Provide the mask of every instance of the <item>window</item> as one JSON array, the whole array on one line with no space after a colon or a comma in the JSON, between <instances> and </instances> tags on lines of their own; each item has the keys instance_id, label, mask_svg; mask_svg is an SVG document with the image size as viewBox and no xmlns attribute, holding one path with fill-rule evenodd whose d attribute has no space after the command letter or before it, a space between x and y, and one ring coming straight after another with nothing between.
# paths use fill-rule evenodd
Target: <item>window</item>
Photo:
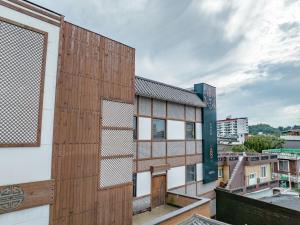
<instances>
[{"instance_id":1,"label":"window","mask_svg":"<svg viewBox=\"0 0 300 225\"><path fill-rule=\"evenodd\" d=\"M218 178L223 178L223 168L218 168Z\"/></svg>"},{"instance_id":2,"label":"window","mask_svg":"<svg viewBox=\"0 0 300 225\"><path fill-rule=\"evenodd\" d=\"M195 139L195 123L191 122L186 122L186 139Z\"/></svg>"},{"instance_id":3,"label":"window","mask_svg":"<svg viewBox=\"0 0 300 225\"><path fill-rule=\"evenodd\" d=\"M196 181L196 164L192 165L187 165L186 168L186 181L187 183Z\"/></svg>"},{"instance_id":4,"label":"window","mask_svg":"<svg viewBox=\"0 0 300 225\"><path fill-rule=\"evenodd\" d=\"M279 171L283 171L288 172L289 171L288 164L288 160L280 160L279 163Z\"/></svg>"},{"instance_id":5,"label":"window","mask_svg":"<svg viewBox=\"0 0 300 225\"><path fill-rule=\"evenodd\" d=\"M133 187L133 197L136 197L136 188L137 184L136 186L137 182L137 174L135 173L133 173L133 179L132 177Z\"/></svg>"},{"instance_id":6,"label":"window","mask_svg":"<svg viewBox=\"0 0 300 225\"><path fill-rule=\"evenodd\" d=\"M153 119L152 124L152 139L164 139L166 138L165 125L165 120L159 119Z\"/></svg>"},{"instance_id":7,"label":"window","mask_svg":"<svg viewBox=\"0 0 300 225\"><path fill-rule=\"evenodd\" d=\"M260 173L261 178L265 178L267 175L266 171L267 167L268 166L263 165L265 166L261 166L261 175Z\"/></svg>"},{"instance_id":8,"label":"window","mask_svg":"<svg viewBox=\"0 0 300 225\"><path fill-rule=\"evenodd\" d=\"M134 116L133 119L133 139L136 140L137 138L137 117Z\"/></svg>"}]
</instances>

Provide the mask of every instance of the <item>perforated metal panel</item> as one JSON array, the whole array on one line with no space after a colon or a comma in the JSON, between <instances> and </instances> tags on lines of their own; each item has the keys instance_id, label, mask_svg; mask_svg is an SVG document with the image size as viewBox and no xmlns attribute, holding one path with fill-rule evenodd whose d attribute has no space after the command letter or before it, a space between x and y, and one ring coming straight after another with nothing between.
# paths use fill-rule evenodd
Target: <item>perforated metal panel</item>
<instances>
[{"instance_id":1,"label":"perforated metal panel","mask_svg":"<svg viewBox=\"0 0 300 225\"><path fill-rule=\"evenodd\" d=\"M139 97L139 104L138 102L139 108L139 115L151 116L151 99L149 98Z\"/></svg>"},{"instance_id":2,"label":"perforated metal panel","mask_svg":"<svg viewBox=\"0 0 300 225\"><path fill-rule=\"evenodd\" d=\"M132 162L133 164L132 158L115 158L111 159L102 159L101 162L101 166L100 170L101 174L100 179L100 187L102 188L120 184L132 182L132 166L133 168Z\"/></svg>"},{"instance_id":3,"label":"perforated metal panel","mask_svg":"<svg viewBox=\"0 0 300 225\"><path fill-rule=\"evenodd\" d=\"M132 131L133 123L133 116L134 106L126 103L103 100L102 103L102 127L100 141L101 139L100 160L100 188L105 188L116 185L132 182L133 162L133 129Z\"/></svg>"},{"instance_id":4,"label":"perforated metal panel","mask_svg":"<svg viewBox=\"0 0 300 225\"><path fill-rule=\"evenodd\" d=\"M167 145L167 150L168 156L184 155L185 153L185 142L181 141L171 141L173 142L168 142Z\"/></svg>"},{"instance_id":5,"label":"perforated metal panel","mask_svg":"<svg viewBox=\"0 0 300 225\"><path fill-rule=\"evenodd\" d=\"M189 121L195 121L195 107L186 106L186 120Z\"/></svg>"},{"instance_id":6,"label":"perforated metal panel","mask_svg":"<svg viewBox=\"0 0 300 225\"><path fill-rule=\"evenodd\" d=\"M40 122L42 107L44 68L46 45L47 38L46 34L24 28L0 19L0 100L1 104L0 109L0 145L20 145L24 146L29 145L38 145L40 134Z\"/></svg>"},{"instance_id":7,"label":"perforated metal panel","mask_svg":"<svg viewBox=\"0 0 300 225\"><path fill-rule=\"evenodd\" d=\"M151 142L139 142L138 145L138 157L139 159L150 158L151 156Z\"/></svg>"},{"instance_id":8,"label":"perforated metal panel","mask_svg":"<svg viewBox=\"0 0 300 225\"><path fill-rule=\"evenodd\" d=\"M169 118L178 119L184 119L184 105L177 104L175 103L169 103L168 101L168 107L167 112L168 110L168 116Z\"/></svg>"},{"instance_id":9,"label":"perforated metal panel","mask_svg":"<svg viewBox=\"0 0 300 225\"><path fill-rule=\"evenodd\" d=\"M105 100L103 100L102 105L102 126L109 127L133 128L133 114L134 106L131 104L124 103Z\"/></svg>"},{"instance_id":10,"label":"perforated metal panel","mask_svg":"<svg viewBox=\"0 0 300 225\"><path fill-rule=\"evenodd\" d=\"M198 154L202 154L202 141L196 141L196 153Z\"/></svg>"},{"instance_id":11,"label":"perforated metal panel","mask_svg":"<svg viewBox=\"0 0 300 225\"><path fill-rule=\"evenodd\" d=\"M186 153L189 154L195 154L196 152L195 148L196 150L196 145L195 141L187 141L186 144Z\"/></svg>"},{"instance_id":12,"label":"perforated metal panel","mask_svg":"<svg viewBox=\"0 0 300 225\"><path fill-rule=\"evenodd\" d=\"M166 142L165 142L159 141L161 142L152 142L152 156L155 157L165 157L166 155Z\"/></svg>"},{"instance_id":13,"label":"perforated metal panel","mask_svg":"<svg viewBox=\"0 0 300 225\"><path fill-rule=\"evenodd\" d=\"M101 152L101 156L105 156L124 155L133 154L133 131L131 130L104 130L106 129L102 130L102 137Z\"/></svg>"},{"instance_id":14,"label":"perforated metal panel","mask_svg":"<svg viewBox=\"0 0 300 225\"><path fill-rule=\"evenodd\" d=\"M196 122L202 122L202 112L201 108L196 108Z\"/></svg>"},{"instance_id":15,"label":"perforated metal panel","mask_svg":"<svg viewBox=\"0 0 300 225\"><path fill-rule=\"evenodd\" d=\"M153 116L156 117L160 117L165 118L166 116L166 103L165 101L153 100Z\"/></svg>"}]
</instances>

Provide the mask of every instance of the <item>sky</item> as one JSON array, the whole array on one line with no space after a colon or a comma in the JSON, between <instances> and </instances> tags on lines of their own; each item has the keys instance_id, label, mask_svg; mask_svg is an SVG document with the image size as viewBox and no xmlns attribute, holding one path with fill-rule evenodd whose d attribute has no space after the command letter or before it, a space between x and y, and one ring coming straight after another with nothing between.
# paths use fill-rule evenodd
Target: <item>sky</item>
<instances>
[{"instance_id":1,"label":"sky","mask_svg":"<svg viewBox=\"0 0 300 225\"><path fill-rule=\"evenodd\" d=\"M233 117L249 117L249 124L266 123L276 127L296 124L300 125L300 0L164 0L32 0L33 2L63 14L66 20L128 45L136 49L136 75L186 88L192 87L194 83L207 83L217 87L217 112L218 119L222 119L229 115Z\"/></svg>"}]
</instances>

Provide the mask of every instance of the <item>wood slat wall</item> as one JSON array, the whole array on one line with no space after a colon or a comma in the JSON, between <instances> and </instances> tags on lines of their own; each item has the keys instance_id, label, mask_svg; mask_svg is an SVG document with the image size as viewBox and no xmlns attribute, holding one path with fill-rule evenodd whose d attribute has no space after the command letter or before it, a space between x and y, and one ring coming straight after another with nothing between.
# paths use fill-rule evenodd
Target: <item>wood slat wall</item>
<instances>
[{"instance_id":1,"label":"wood slat wall","mask_svg":"<svg viewBox=\"0 0 300 225\"><path fill-rule=\"evenodd\" d=\"M52 172L52 177L55 181L55 196L54 203L51 208L51 225L96 225L132 224L132 183L111 189L99 190L99 166L100 132L101 98L126 102L134 104L134 90L135 50L122 44L64 21L62 26L60 70L56 90Z\"/></svg>"}]
</instances>

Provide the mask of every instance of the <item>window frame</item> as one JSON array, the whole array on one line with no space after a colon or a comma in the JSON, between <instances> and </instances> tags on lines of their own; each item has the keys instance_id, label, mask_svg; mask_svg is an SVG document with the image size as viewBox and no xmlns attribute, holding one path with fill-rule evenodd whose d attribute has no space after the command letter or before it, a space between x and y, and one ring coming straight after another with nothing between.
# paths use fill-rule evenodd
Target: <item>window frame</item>
<instances>
[{"instance_id":1,"label":"window frame","mask_svg":"<svg viewBox=\"0 0 300 225\"><path fill-rule=\"evenodd\" d=\"M133 140L137 140L138 138L138 118L139 117L135 116L133 118Z\"/></svg>"},{"instance_id":2,"label":"window frame","mask_svg":"<svg viewBox=\"0 0 300 225\"><path fill-rule=\"evenodd\" d=\"M194 122L186 121L185 124L185 139L190 140L195 140L196 138L196 123ZM188 124L191 125L193 125L192 132L192 137L188 137L187 134L188 134L187 130Z\"/></svg>"},{"instance_id":3,"label":"window frame","mask_svg":"<svg viewBox=\"0 0 300 225\"><path fill-rule=\"evenodd\" d=\"M218 178L223 178L224 177L223 168L218 168ZM220 172L221 170L221 174Z\"/></svg>"},{"instance_id":4,"label":"window frame","mask_svg":"<svg viewBox=\"0 0 300 225\"><path fill-rule=\"evenodd\" d=\"M260 178L266 178L267 176L267 165L261 165L260 170Z\"/></svg>"},{"instance_id":5,"label":"window frame","mask_svg":"<svg viewBox=\"0 0 300 225\"><path fill-rule=\"evenodd\" d=\"M152 118L151 131L151 139L154 140L166 140L167 135L166 131L167 132L166 126L167 128L166 121L165 119L157 118ZM156 121L162 121L164 125L164 133L163 137L155 137L155 136L154 132L158 132L156 131L154 131L154 125Z\"/></svg>"},{"instance_id":6,"label":"window frame","mask_svg":"<svg viewBox=\"0 0 300 225\"><path fill-rule=\"evenodd\" d=\"M132 194L134 199L137 195L137 173L133 173L132 176L132 191L133 189Z\"/></svg>"},{"instance_id":7,"label":"window frame","mask_svg":"<svg viewBox=\"0 0 300 225\"><path fill-rule=\"evenodd\" d=\"M285 172L289 172L289 161L287 160L279 160L278 165L278 170L281 171ZM281 163L283 163L283 162L287 164L287 166L286 171L284 167L284 169L281 169L281 165L280 167Z\"/></svg>"},{"instance_id":8,"label":"window frame","mask_svg":"<svg viewBox=\"0 0 300 225\"><path fill-rule=\"evenodd\" d=\"M192 183L197 181L197 171L196 164L192 164L190 165L186 165L185 172L186 170L186 183L189 184L187 183ZM190 180L188 180L190 174L192 174L193 177L194 175L194 179ZM189 168L193 168L193 171L189 171Z\"/></svg>"}]
</instances>

